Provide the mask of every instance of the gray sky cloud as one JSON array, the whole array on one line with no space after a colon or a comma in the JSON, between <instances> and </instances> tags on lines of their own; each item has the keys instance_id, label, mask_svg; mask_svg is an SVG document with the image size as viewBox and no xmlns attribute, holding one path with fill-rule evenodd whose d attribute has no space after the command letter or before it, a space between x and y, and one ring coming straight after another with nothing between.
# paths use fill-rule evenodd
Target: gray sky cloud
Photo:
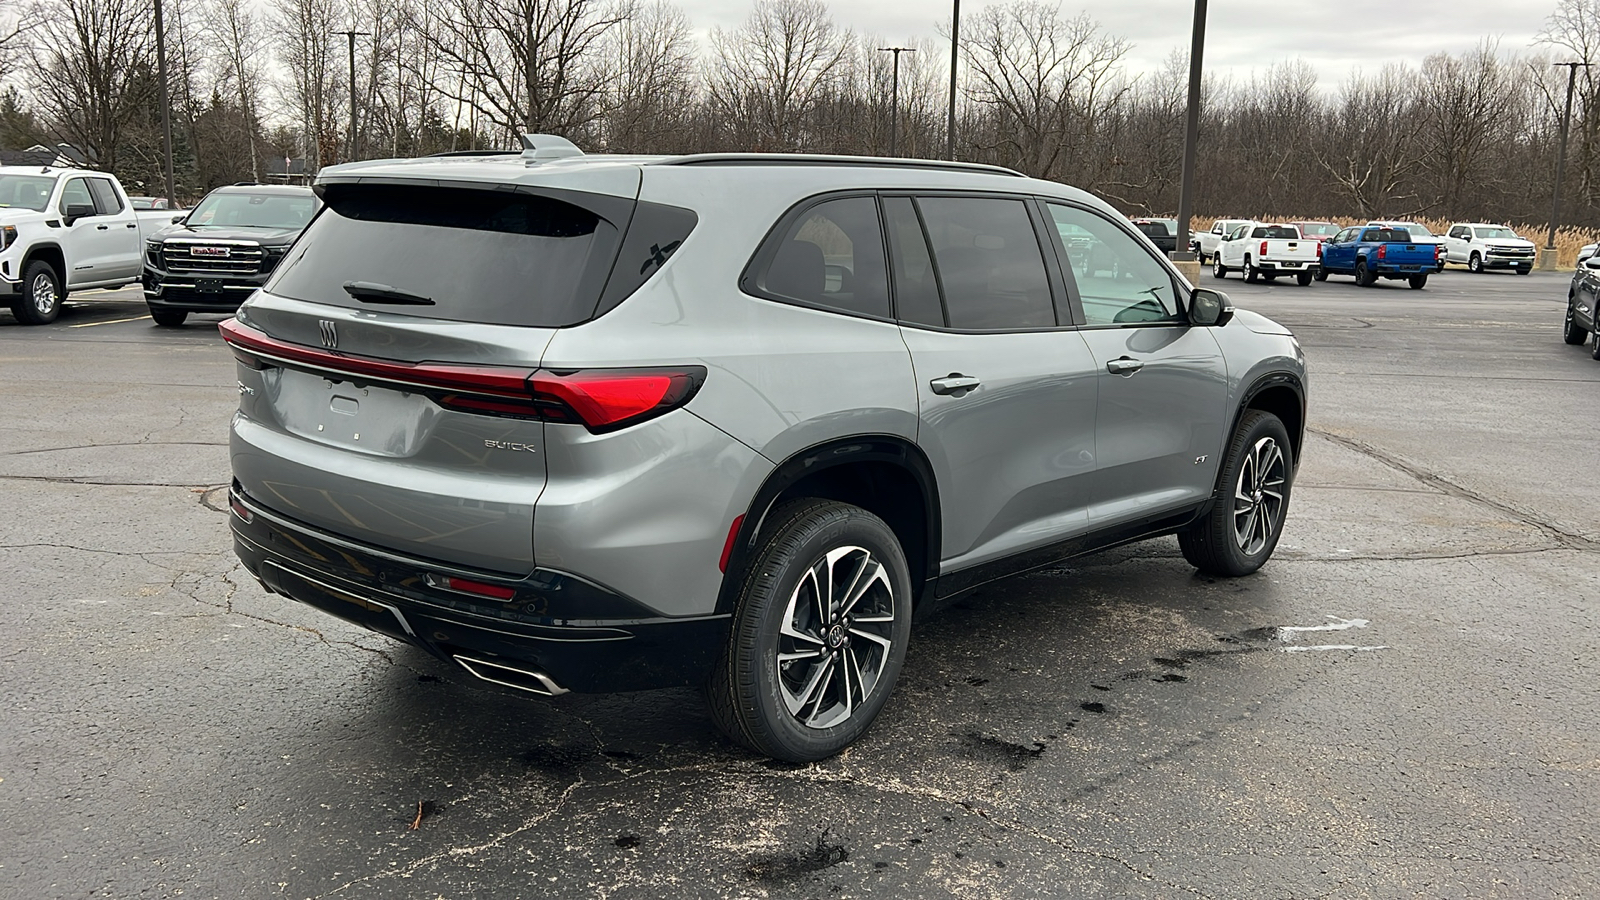
<instances>
[{"instance_id":1,"label":"gray sky cloud","mask_svg":"<svg viewBox=\"0 0 1600 900\"><path fill-rule=\"evenodd\" d=\"M1209 71L1245 80L1283 59L1302 58L1316 70L1323 87L1335 87L1356 67L1373 72L1388 62L1403 61L1415 67L1430 53L1468 51L1485 37L1498 38L1503 52L1526 52L1555 6L1555 0L1425 0L1409 3L1392 0L1279 0L1269 3L1240 0L1213 0L1209 7L1205 61ZM1110 33L1128 39L1133 45L1124 62L1131 73L1156 70L1174 49L1188 46L1193 7L1189 0L1123 0L1111 3L1062 3L1066 15L1086 11ZM939 25L949 18L949 3L920 0L871 0L851 2L829 2L835 21L844 28L898 42L936 36ZM696 31L704 34L714 27L733 29L750 13L751 0L678 0ZM964 0L963 15L996 3L992 0Z\"/></svg>"}]
</instances>

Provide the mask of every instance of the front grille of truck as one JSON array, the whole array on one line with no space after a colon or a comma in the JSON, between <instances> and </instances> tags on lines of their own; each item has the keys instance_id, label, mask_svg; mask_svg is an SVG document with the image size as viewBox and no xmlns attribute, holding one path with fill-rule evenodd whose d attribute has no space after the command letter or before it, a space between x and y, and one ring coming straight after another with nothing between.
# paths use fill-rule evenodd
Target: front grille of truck
<instances>
[{"instance_id":1,"label":"front grille of truck","mask_svg":"<svg viewBox=\"0 0 1600 900\"><path fill-rule=\"evenodd\" d=\"M167 241L162 249L167 272L174 274L203 273L214 274L252 275L260 271L264 253L261 247L254 245ZM227 255L207 255L224 251Z\"/></svg>"}]
</instances>

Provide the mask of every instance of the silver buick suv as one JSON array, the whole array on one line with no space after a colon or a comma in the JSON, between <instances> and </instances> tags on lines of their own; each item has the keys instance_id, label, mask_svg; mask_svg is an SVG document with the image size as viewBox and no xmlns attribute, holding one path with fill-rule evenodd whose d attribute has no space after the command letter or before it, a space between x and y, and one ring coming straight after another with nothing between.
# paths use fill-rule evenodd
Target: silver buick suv
<instances>
[{"instance_id":1,"label":"silver buick suv","mask_svg":"<svg viewBox=\"0 0 1600 900\"><path fill-rule=\"evenodd\" d=\"M786 155L588 156L558 137L528 135L523 152L364 162L323 169L315 188L325 205L265 285L220 329L237 360L240 402L231 430L233 532L237 554L266 588L430 652L487 682L543 695L705 685L714 721L737 743L794 762L831 756L862 735L885 704L903 664L912 621L993 580L1129 541L1176 533L1187 561L1208 574L1244 576L1267 562L1281 534L1303 437L1306 383L1303 352L1289 330L1185 282L1129 221L1088 193L995 167L923 161Z\"/></svg>"}]
</instances>

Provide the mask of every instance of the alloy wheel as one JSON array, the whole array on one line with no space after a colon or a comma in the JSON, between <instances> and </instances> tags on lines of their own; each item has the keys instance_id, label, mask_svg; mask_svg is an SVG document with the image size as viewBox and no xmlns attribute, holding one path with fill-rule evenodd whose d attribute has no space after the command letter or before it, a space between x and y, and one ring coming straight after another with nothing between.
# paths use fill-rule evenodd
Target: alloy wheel
<instances>
[{"instance_id":1,"label":"alloy wheel","mask_svg":"<svg viewBox=\"0 0 1600 900\"><path fill-rule=\"evenodd\" d=\"M1255 443L1242 462L1235 491L1234 514L1234 538L1241 551L1249 557L1261 552L1269 542L1282 514L1284 503L1283 491L1286 477L1285 459L1281 449L1272 437L1263 437Z\"/></svg>"},{"instance_id":2,"label":"alloy wheel","mask_svg":"<svg viewBox=\"0 0 1600 900\"><path fill-rule=\"evenodd\" d=\"M42 272L34 278L31 291L33 305L38 314L42 316L48 316L54 308L57 301L56 289L53 280L47 275Z\"/></svg>"},{"instance_id":3,"label":"alloy wheel","mask_svg":"<svg viewBox=\"0 0 1600 900\"><path fill-rule=\"evenodd\" d=\"M888 571L865 547L850 546L831 549L807 570L788 599L775 652L780 692L787 712L808 729L827 729L847 721L878 687L892 649L895 598Z\"/></svg>"}]
</instances>

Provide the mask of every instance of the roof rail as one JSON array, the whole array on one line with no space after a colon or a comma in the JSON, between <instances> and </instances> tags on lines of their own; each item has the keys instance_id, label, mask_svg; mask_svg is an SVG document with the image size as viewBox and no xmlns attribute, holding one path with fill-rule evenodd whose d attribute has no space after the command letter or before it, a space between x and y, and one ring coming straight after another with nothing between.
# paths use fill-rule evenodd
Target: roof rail
<instances>
[{"instance_id":1,"label":"roof rail","mask_svg":"<svg viewBox=\"0 0 1600 900\"><path fill-rule=\"evenodd\" d=\"M1004 167L986 164L923 159L814 154L750 153L705 153L671 157L652 164L659 165L705 166L864 166L970 172L1026 177L1023 173Z\"/></svg>"},{"instance_id":2,"label":"roof rail","mask_svg":"<svg viewBox=\"0 0 1600 900\"><path fill-rule=\"evenodd\" d=\"M445 151L427 154L426 158L484 157L491 156L515 155L522 151L512 150L496 150L486 149L484 150L461 150Z\"/></svg>"},{"instance_id":3,"label":"roof rail","mask_svg":"<svg viewBox=\"0 0 1600 900\"><path fill-rule=\"evenodd\" d=\"M550 160L583 156L584 152L566 138L549 134L523 134L521 140L524 148L521 153L522 158L530 165Z\"/></svg>"}]
</instances>

